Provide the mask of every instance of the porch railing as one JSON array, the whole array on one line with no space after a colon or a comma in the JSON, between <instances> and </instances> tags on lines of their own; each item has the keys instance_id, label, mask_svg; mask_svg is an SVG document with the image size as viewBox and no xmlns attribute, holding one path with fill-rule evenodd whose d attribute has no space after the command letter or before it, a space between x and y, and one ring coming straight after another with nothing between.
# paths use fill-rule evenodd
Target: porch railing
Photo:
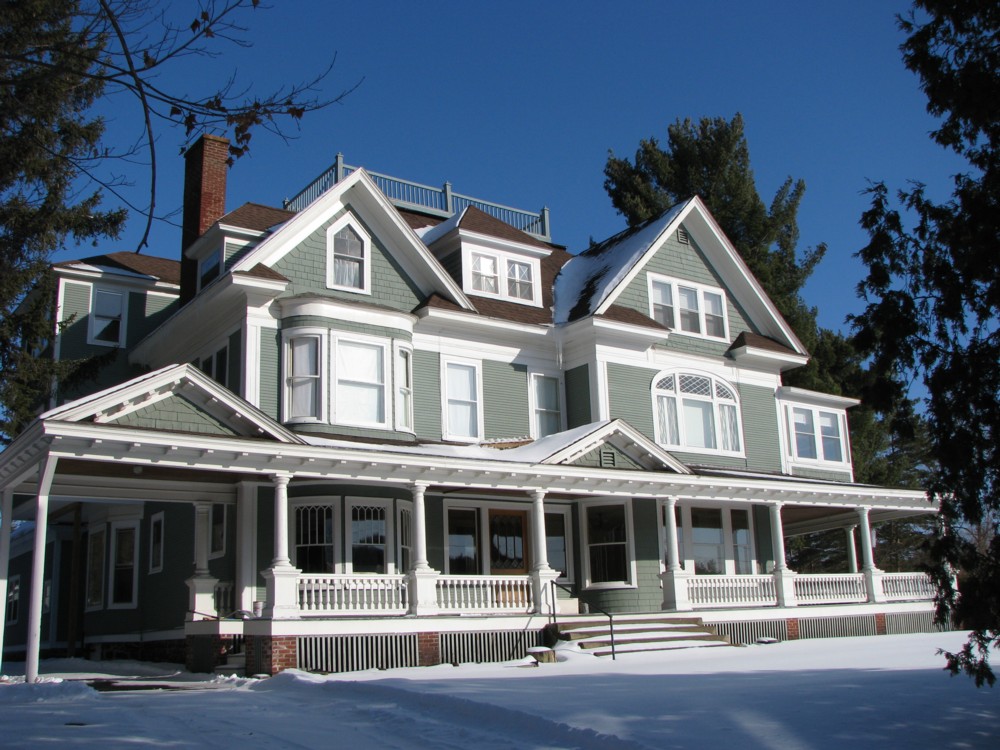
<instances>
[{"instance_id":1,"label":"porch railing","mask_svg":"<svg viewBox=\"0 0 1000 750\"><path fill-rule=\"evenodd\" d=\"M887 601L894 601L920 599L933 599L936 593L934 585L929 576L923 573L884 573L881 577L883 592Z\"/></svg>"},{"instance_id":2,"label":"porch railing","mask_svg":"<svg viewBox=\"0 0 1000 750\"><path fill-rule=\"evenodd\" d=\"M304 613L325 614L334 613L349 614L367 613L390 614L406 614L408 606L408 588L406 575L366 575L332 574L320 575L309 574L298 577L298 608Z\"/></svg>"},{"instance_id":3,"label":"porch railing","mask_svg":"<svg viewBox=\"0 0 1000 750\"><path fill-rule=\"evenodd\" d=\"M865 581L863 574L808 574L796 576L794 580L794 593L799 604L824 604L864 602L868 599Z\"/></svg>"},{"instance_id":4,"label":"porch railing","mask_svg":"<svg viewBox=\"0 0 1000 750\"><path fill-rule=\"evenodd\" d=\"M694 607L717 607L747 605L773 605L777 603L777 597L774 578L769 575L741 575L737 576L695 576L686 579L688 583L688 599Z\"/></svg>"},{"instance_id":5,"label":"porch railing","mask_svg":"<svg viewBox=\"0 0 1000 750\"><path fill-rule=\"evenodd\" d=\"M527 576L472 576L440 575L436 581L437 603L440 610L447 612L467 612L471 613L508 612L528 613L534 611L534 604L531 578Z\"/></svg>"}]
</instances>

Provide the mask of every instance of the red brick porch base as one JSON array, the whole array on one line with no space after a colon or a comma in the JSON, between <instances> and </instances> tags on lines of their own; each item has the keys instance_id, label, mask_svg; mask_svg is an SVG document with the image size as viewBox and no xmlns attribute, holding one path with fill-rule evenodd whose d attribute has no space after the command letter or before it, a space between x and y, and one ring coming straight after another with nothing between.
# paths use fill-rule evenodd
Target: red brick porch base
<instances>
[{"instance_id":1,"label":"red brick porch base","mask_svg":"<svg viewBox=\"0 0 1000 750\"><path fill-rule=\"evenodd\" d=\"M417 634L418 638L418 664L421 666L434 666L441 663L440 633L435 632L423 632Z\"/></svg>"},{"instance_id":2,"label":"red brick porch base","mask_svg":"<svg viewBox=\"0 0 1000 750\"><path fill-rule=\"evenodd\" d=\"M876 613L875 617L876 635L887 635L886 613Z\"/></svg>"},{"instance_id":3,"label":"red brick porch base","mask_svg":"<svg viewBox=\"0 0 1000 750\"><path fill-rule=\"evenodd\" d=\"M246 667L246 675L264 674L272 675L285 670L297 667L297 638L293 636L261 636L247 635L245 639Z\"/></svg>"},{"instance_id":4,"label":"red brick porch base","mask_svg":"<svg viewBox=\"0 0 1000 750\"><path fill-rule=\"evenodd\" d=\"M799 620L796 618L788 618L786 622L787 624L787 636L788 640L795 640L799 639Z\"/></svg>"}]
</instances>

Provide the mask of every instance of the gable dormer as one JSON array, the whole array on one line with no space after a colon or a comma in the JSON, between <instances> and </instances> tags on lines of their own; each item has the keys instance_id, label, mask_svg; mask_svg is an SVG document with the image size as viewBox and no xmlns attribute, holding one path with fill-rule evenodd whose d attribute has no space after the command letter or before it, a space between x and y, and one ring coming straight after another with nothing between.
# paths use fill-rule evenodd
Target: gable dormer
<instances>
[{"instance_id":1,"label":"gable dormer","mask_svg":"<svg viewBox=\"0 0 1000 750\"><path fill-rule=\"evenodd\" d=\"M471 297L489 299L540 308L544 305L544 284L542 264L553 252L552 247L473 206L469 206L460 213L424 232L422 238L435 256L462 287L463 292Z\"/></svg>"}]
</instances>

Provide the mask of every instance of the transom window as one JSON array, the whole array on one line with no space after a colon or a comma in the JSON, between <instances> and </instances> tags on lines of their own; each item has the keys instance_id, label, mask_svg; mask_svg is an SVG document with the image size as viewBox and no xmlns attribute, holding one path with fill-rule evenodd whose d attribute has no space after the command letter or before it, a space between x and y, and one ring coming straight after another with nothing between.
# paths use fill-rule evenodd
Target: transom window
<instances>
[{"instance_id":1,"label":"transom window","mask_svg":"<svg viewBox=\"0 0 1000 750\"><path fill-rule=\"evenodd\" d=\"M91 317L91 343L113 346L118 346L124 344L124 320L126 293L95 289L93 299L93 307Z\"/></svg>"},{"instance_id":2,"label":"transom window","mask_svg":"<svg viewBox=\"0 0 1000 750\"><path fill-rule=\"evenodd\" d=\"M728 341L725 293L720 289L705 286L697 283L649 274L650 317L674 331L682 334Z\"/></svg>"},{"instance_id":3,"label":"transom window","mask_svg":"<svg viewBox=\"0 0 1000 750\"><path fill-rule=\"evenodd\" d=\"M705 451L742 454L742 445L739 403L734 388L715 376L697 373L680 372L664 374L654 380L653 393L657 440L662 445Z\"/></svg>"},{"instance_id":4,"label":"transom window","mask_svg":"<svg viewBox=\"0 0 1000 750\"><path fill-rule=\"evenodd\" d=\"M803 406L789 406L787 410L791 452L794 457L800 459L838 463L846 462L847 451L844 438L846 431L841 413Z\"/></svg>"},{"instance_id":5,"label":"transom window","mask_svg":"<svg viewBox=\"0 0 1000 750\"><path fill-rule=\"evenodd\" d=\"M327 287L334 289L365 293L370 293L371 257L371 242L369 236L347 216L331 226L327 231Z\"/></svg>"}]
</instances>

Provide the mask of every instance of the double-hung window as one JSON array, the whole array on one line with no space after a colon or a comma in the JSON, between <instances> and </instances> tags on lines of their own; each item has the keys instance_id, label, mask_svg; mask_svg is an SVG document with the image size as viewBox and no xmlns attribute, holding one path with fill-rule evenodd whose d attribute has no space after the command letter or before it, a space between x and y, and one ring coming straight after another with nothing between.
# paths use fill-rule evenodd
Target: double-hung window
<instances>
[{"instance_id":1,"label":"double-hung window","mask_svg":"<svg viewBox=\"0 0 1000 750\"><path fill-rule=\"evenodd\" d=\"M516 299L531 301L534 297L533 288L532 269L531 265L527 263L509 260L507 263L507 293L509 297Z\"/></svg>"},{"instance_id":2,"label":"double-hung window","mask_svg":"<svg viewBox=\"0 0 1000 750\"><path fill-rule=\"evenodd\" d=\"M679 280L655 274L648 274L650 309L650 317L674 331L682 334L713 339L728 340L725 294L723 290L683 280Z\"/></svg>"},{"instance_id":3,"label":"double-hung window","mask_svg":"<svg viewBox=\"0 0 1000 750\"><path fill-rule=\"evenodd\" d=\"M692 449L701 452L708 451L735 454L742 453L740 410L735 388L718 378L707 374L683 372L664 373L653 380L654 411L657 419L656 426L657 440L661 445Z\"/></svg>"},{"instance_id":4,"label":"double-hung window","mask_svg":"<svg viewBox=\"0 0 1000 750\"><path fill-rule=\"evenodd\" d=\"M499 293L499 288L497 266L497 257L476 253L472 253L472 287L475 291L494 295Z\"/></svg>"},{"instance_id":5,"label":"double-hung window","mask_svg":"<svg viewBox=\"0 0 1000 750\"><path fill-rule=\"evenodd\" d=\"M449 361L444 363L444 375L445 421L444 438L462 441L474 441L482 438L482 406L480 372L479 362Z\"/></svg>"},{"instance_id":6,"label":"double-hung window","mask_svg":"<svg viewBox=\"0 0 1000 750\"><path fill-rule=\"evenodd\" d=\"M793 456L798 459L836 463L845 463L847 454L844 438L846 431L843 414L805 406L789 406L787 410L791 449Z\"/></svg>"},{"instance_id":7,"label":"double-hung window","mask_svg":"<svg viewBox=\"0 0 1000 750\"><path fill-rule=\"evenodd\" d=\"M106 527L102 526L91 528L88 535L85 606L87 610L100 609L104 604L104 582L106 547Z\"/></svg>"},{"instance_id":8,"label":"double-hung window","mask_svg":"<svg viewBox=\"0 0 1000 750\"><path fill-rule=\"evenodd\" d=\"M215 381L224 386L229 387L228 376L228 346L224 346L213 354L208 355L201 360L201 370Z\"/></svg>"},{"instance_id":9,"label":"double-hung window","mask_svg":"<svg viewBox=\"0 0 1000 750\"><path fill-rule=\"evenodd\" d=\"M109 608L127 608L136 606L137 598L137 557L138 551L137 538L138 522L116 522L111 524L111 561L109 593L110 593Z\"/></svg>"},{"instance_id":10,"label":"double-hung window","mask_svg":"<svg viewBox=\"0 0 1000 750\"><path fill-rule=\"evenodd\" d=\"M584 510L585 514L586 552L587 576L590 585L632 585L632 571L629 535L629 515L626 504L621 503L587 505Z\"/></svg>"},{"instance_id":11,"label":"double-hung window","mask_svg":"<svg viewBox=\"0 0 1000 750\"><path fill-rule=\"evenodd\" d=\"M318 421L323 419L322 363L323 347L323 335L309 333L293 334L287 341L286 352L286 419L292 421Z\"/></svg>"},{"instance_id":12,"label":"double-hung window","mask_svg":"<svg viewBox=\"0 0 1000 750\"><path fill-rule=\"evenodd\" d=\"M563 429L560 379L555 376L533 373L531 377L533 420L532 424L533 436L537 439L559 432Z\"/></svg>"},{"instance_id":13,"label":"double-hung window","mask_svg":"<svg viewBox=\"0 0 1000 750\"><path fill-rule=\"evenodd\" d=\"M339 424L378 427L387 427L385 400L386 400L385 346L380 344L341 339L336 342L335 380L335 421Z\"/></svg>"},{"instance_id":14,"label":"double-hung window","mask_svg":"<svg viewBox=\"0 0 1000 750\"><path fill-rule=\"evenodd\" d=\"M344 217L329 227L327 231L327 284L328 288L361 293L370 293L371 266L371 240L367 233L349 217Z\"/></svg>"},{"instance_id":15,"label":"double-hung window","mask_svg":"<svg viewBox=\"0 0 1000 750\"><path fill-rule=\"evenodd\" d=\"M395 409L396 429L400 431L414 432L413 414L413 380L412 361L413 353L411 349L397 345L395 352L395 382L396 398Z\"/></svg>"},{"instance_id":16,"label":"double-hung window","mask_svg":"<svg viewBox=\"0 0 1000 750\"><path fill-rule=\"evenodd\" d=\"M164 556L164 513L160 512L153 515L150 520L150 550L149 573L158 573L163 570Z\"/></svg>"},{"instance_id":17,"label":"double-hung window","mask_svg":"<svg viewBox=\"0 0 1000 750\"><path fill-rule=\"evenodd\" d=\"M294 564L305 573L331 574L337 572L335 530L336 506L332 504L320 504L316 505L297 505L294 509L295 528L294 533Z\"/></svg>"},{"instance_id":18,"label":"double-hung window","mask_svg":"<svg viewBox=\"0 0 1000 750\"><path fill-rule=\"evenodd\" d=\"M747 575L755 572L755 564L750 513L746 508L707 507L695 507L675 505L679 562L685 570L693 570L696 575ZM665 514L670 506L663 503L660 521L664 550L669 543Z\"/></svg>"},{"instance_id":19,"label":"double-hung window","mask_svg":"<svg viewBox=\"0 0 1000 750\"><path fill-rule=\"evenodd\" d=\"M388 504L379 501L358 499L350 504L350 571L355 573L384 574L390 572L390 552L391 546L388 542L391 532L390 520L391 516Z\"/></svg>"},{"instance_id":20,"label":"double-hung window","mask_svg":"<svg viewBox=\"0 0 1000 750\"><path fill-rule=\"evenodd\" d=\"M90 331L90 343L108 346L119 346L124 345L125 322L125 304L127 297L127 293L95 288L93 296Z\"/></svg>"}]
</instances>

